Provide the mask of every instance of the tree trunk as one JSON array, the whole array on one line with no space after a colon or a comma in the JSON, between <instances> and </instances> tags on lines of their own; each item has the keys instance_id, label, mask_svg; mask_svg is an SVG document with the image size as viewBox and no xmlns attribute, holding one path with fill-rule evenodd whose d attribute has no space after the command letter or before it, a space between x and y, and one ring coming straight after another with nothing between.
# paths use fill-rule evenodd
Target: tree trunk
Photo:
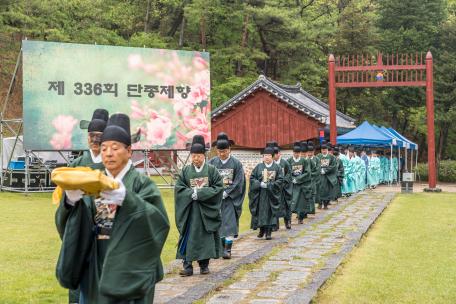
<instances>
[{"instance_id":1,"label":"tree trunk","mask_svg":"<svg viewBox=\"0 0 456 304\"><path fill-rule=\"evenodd\" d=\"M244 17L243 25L243 29L241 39L241 52L243 52L247 44L248 36L248 30L249 16L247 13ZM236 75L239 76L242 74L242 62L240 61L239 60L236 64Z\"/></svg>"},{"instance_id":2,"label":"tree trunk","mask_svg":"<svg viewBox=\"0 0 456 304\"><path fill-rule=\"evenodd\" d=\"M151 0L147 0L146 14L145 17L144 32L148 32L149 30L150 14L151 4Z\"/></svg>"},{"instance_id":3,"label":"tree trunk","mask_svg":"<svg viewBox=\"0 0 456 304\"><path fill-rule=\"evenodd\" d=\"M168 36L173 37L177 31L180 25L180 31L182 31L183 25L182 25L184 21L185 17L185 6L187 5L188 1L189 0L183 0L180 6L177 10L175 14L176 14L176 18L173 20L171 28L168 33Z\"/></svg>"},{"instance_id":4,"label":"tree trunk","mask_svg":"<svg viewBox=\"0 0 456 304\"><path fill-rule=\"evenodd\" d=\"M181 22L181 26L179 36L179 47L182 48L183 46L184 34L184 30L186 21L185 17L183 17Z\"/></svg>"},{"instance_id":5,"label":"tree trunk","mask_svg":"<svg viewBox=\"0 0 456 304\"><path fill-rule=\"evenodd\" d=\"M397 110L393 110L392 117L392 125L393 129L397 130L398 129L397 125L398 127L398 119L397 114L398 116Z\"/></svg>"},{"instance_id":6,"label":"tree trunk","mask_svg":"<svg viewBox=\"0 0 456 304\"><path fill-rule=\"evenodd\" d=\"M184 18L184 11L183 9L179 9L179 10L175 19L174 19L170 30L168 31L167 36L173 37L177 31L177 30L182 23Z\"/></svg>"},{"instance_id":7,"label":"tree trunk","mask_svg":"<svg viewBox=\"0 0 456 304\"><path fill-rule=\"evenodd\" d=\"M206 22L204 13L201 17L200 22L200 28L201 44L204 51L206 48Z\"/></svg>"},{"instance_id":8,"label":"tree trunk","mask_svg":"<svg viewBox=\"0 0 456 304\"><path fill-rule=\"evenodd\" d=\"M270 57L270 54L271 52L268 46L262 30L260 26L258 26L258 32L262 46L263 51ZM265 59L264 62L263 69L263 73L266 77L268 73L268 59Z\"/></svg>"}]
</instances>

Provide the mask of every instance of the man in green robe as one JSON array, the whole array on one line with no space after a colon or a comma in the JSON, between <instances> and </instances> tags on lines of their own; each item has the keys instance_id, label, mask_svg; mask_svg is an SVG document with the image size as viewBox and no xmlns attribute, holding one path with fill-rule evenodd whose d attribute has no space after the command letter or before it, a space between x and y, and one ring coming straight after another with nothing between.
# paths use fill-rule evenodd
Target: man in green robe
<instances>
[{"instance_id":1,"label":"man in green robe","mask_svg":"<svg viewBox=\"0 0 456 304\"><path fill-rule=\"evenodd\" d=\"M347 193L350 195L357 192L357 177L355 152L353 147L349 147L348 158L348 160L347 165L345 169L347 178Z\"/></svg>"},{"instance_id":2,"label":"man in green robe","mask_svg":"<svg viewBox=\"0 0 456 304\"><path fill-rule=\"evenodd\" d=\"M169 221L159 191L153 182L146 176L139 174L131 164L131 147L130 124L128 116L124 114L114 114L110 118L101 138L101 149L102 159L107 175L116 180L120 185L118 189L102 191L99 198L85 195L81 190L66 190L56 213L56 227L63 241L57 264L56 275L62 287L74 289L80 287L80 304L93 303L101 304L122 303L149 304L153 303L155 284L164 277L160 255L169 230Z\"/></svg>"},{"instance_id":3,"label":"man in green robe","mask_svg":"<svg viewBox=\"0 0 456 304\"><path fill-rule=\"evenodd\" d=\"M284 218L284 223L287 229L291 229L291 215L292 187L291 172L291 168L289 162L282 158L278 144L275 140L270 142L266 145L274 148L274 162L280 166L282 170L283 179L281 199L281 205L280 210L277 216L277 225L272 230L279 230L279 218Z\"/></svg>"},{"instance_id":4,"label":"man in green robe","mask_svg":"<svg viewBox=\"0 0 456 304\"><path fill-rule=\"evenodd\" d=\"M273 161L274 149L271 147L266 147L263 151L263 162L259 163L253 170L250 176L249 199L249 207L251 214L251 227L254 231L260 228L258 238L265 236L267 240L272 239L272 230L277 222L277 216L280 211L283 179L282 168Z\"/></svg>"},{"instance_id":5,"label":"man in green robe","mask_svg":"<svg viewBox=\"0 0 456 304\"><path fill-rule=\"evenodd\" d=\"M307 144L307 158L310 160L311 164L312 177L313 199L313 204L311 204L311 209L309 213L310 214L315 214L315 204L320 204L321 200L320 199L320 171L321 173L320 161L315 154L315 147L313 143L314 142L309 141Z\"/></svg>"},{"instance_id":6,"label":"man in green robe","mask_svg":"<svg viewBox=\"0 0 456 304\"><path fill-rule=\"evenodd\" d=\"M319 205L320 210L322 208L327 209L330 201L334 199L336 195L337 179L337 164L336 159L333 155L329 154L328 147L326 143L322 143L321 148L321 153L318 157L320 161L320 198L321 201Z\"/></svg>"},{"instance_id":7,"label":"man in green robe","mask_svg":"<svg viewBox=\"0 0 456 304\"><path fill-rule=\"evenodd\" d=\"M224 185L221 213L222 221L220 230L220 234L224 248L223 255L224 259L231 259L231 251L234 240L239 234L239 221L242 211L242 207L246 189L246 184L244 171L241 162L231 155L231 146L235 143L227 137L229 136L223 132L218 134L217 139L213 144L217 150L217 156L211 159L209 163L217 168L223 179L223 187Z\"/></svg>"},{"instance_id":8,"label":"man in green robe","mask_svg":"<svg viewBox=\"0 0 456 304\"><path fill-rule=\"evenodd\" d=\"M342 160L340 158L340 148L336 146L336 147L333 148L333 154L336 158L337 166L336 164L337 170L337 183L335 193L335 200L336 200L341 197L342 197L342 190L344 175L345 174Z\"/></svg>"},{"instance_id":9,"label":"man in green robe","mask_svg":"<svg viewBox=\"0 0 456 304\"><path fill-rule=\"evenodd\" d=\"M209 273L209 262L211 258L217 259L221 256L222 246L219 230L221 226L222 222L221 212L224 188L223 179L216 167L206 163L205 156L206 149L204 139L201 135L194 135L190 149L192 164L185 166L179 175L175 187L175 216L177 228L180 234L177 251L176 258L183 260L183 268L180 272L180 276L189 276L193 275L193 261L198 261L200 269L200 274L205 275Z\"/></svg>"},{"instance_id":10,"label":"man in green robe","mask_svg":"<svg viewBox=\"0 0 456 304\"><path fill-rule=\"evenodd\" d=\"M81 120L80 125L81 129L88 129L88 145L89 149L88 151L84 151L82 155L75 159L69 166L72 167L88 167L95 169L104 170L101 154L101 136L106 126L109 116L108 110L103 109L96 109L93 113L91 121ZM79 303L79 299L80 289L71 290L70 288L69 293L69 304Z\"/></svg>"},{"instance_id":11,"label":"man in green robe","mask_svg":"<svg viewBox=\"0 0 456 304\"><path fill-rule=\"evenodd\" d=\"M312 174L311 167L311 160L301 157L301 153L307 153L307 145L299 142L295 142L293 148L293 157L288 160L291 166L292 188L292 197L291 212L298 214L298 223L302 224L304 219L311 210L311 205L314 205L313 196Z\"/></svg>"}]
</instances>

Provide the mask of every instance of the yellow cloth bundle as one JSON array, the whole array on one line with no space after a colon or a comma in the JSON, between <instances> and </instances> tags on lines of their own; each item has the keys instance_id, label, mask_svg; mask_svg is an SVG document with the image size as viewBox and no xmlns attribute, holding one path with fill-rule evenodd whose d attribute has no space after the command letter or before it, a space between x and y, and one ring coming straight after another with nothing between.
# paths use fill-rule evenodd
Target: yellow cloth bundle
<instances>
[{"instance_id":1,"label":"yellow cloth bundle","mask_svg":"<svg viewBox=\"0 0 456 304\"><path fill-rule=\"evenodd\" d=\"M101 191L108 190L113 190L119 188L118 182L111 178L105 175L99 170L94 170L88 167L60 167L53 170L51 174L51 179L57 186L52 196L53 203L57 204L62 200L64 190L75 190L79 189L88 195L93 195L97 196Z\"/></svg>"}]
</instances>

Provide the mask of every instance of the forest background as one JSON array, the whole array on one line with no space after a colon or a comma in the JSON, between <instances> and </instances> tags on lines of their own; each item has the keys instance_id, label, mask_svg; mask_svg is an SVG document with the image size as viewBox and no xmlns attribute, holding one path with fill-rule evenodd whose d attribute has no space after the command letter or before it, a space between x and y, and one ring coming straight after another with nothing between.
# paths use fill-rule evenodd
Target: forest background
<instances>
[{"instance_id":1,"label":"forest background","mask_svg":"<svg viewBox=\"0 0 456 304\"><path fill-rule=\"evenodd\" d=\"M385 54L426 52L430 50L434 56L436 147L438 160L456 159L456 82L456 0L212 0L0 0L0 101L3 102L13 73L21 42L25 38L37 40L157 48L209 51L211 55L212 107L219 105L233 96L263 74L284 84L295 84L299 81L305 90L323 100L327 101L327 60L330 53L337 55L352 54L376 55L378 51ZM424 89L414 88L339 89L337 93L338 109L361 122L365 120L394 128L419 144L421 148L420 159L426 161L426 113ZM10 102L7 118L22 117L22 91L20 81Z\"/></svg>"}]
</instances>

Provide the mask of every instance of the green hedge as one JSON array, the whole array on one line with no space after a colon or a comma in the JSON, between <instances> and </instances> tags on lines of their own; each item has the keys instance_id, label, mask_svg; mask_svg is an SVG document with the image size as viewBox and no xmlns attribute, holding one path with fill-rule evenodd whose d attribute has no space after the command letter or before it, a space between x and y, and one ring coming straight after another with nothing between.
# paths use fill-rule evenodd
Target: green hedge
<instances>
[{"instance_id":1,"label":"green hedge","mask_svg":"<svg viewBox=\"0 0 456 304\"><path fill-rule=\"evenodd\" d=\"M440 162L438 173L438 181L443 182L456 182L456 161L450 160L446 160ZM427 163L419 163L416 169L417 173L417 180L426 181L428 180L428 167Z\"/></svg>"}]
</instances>

